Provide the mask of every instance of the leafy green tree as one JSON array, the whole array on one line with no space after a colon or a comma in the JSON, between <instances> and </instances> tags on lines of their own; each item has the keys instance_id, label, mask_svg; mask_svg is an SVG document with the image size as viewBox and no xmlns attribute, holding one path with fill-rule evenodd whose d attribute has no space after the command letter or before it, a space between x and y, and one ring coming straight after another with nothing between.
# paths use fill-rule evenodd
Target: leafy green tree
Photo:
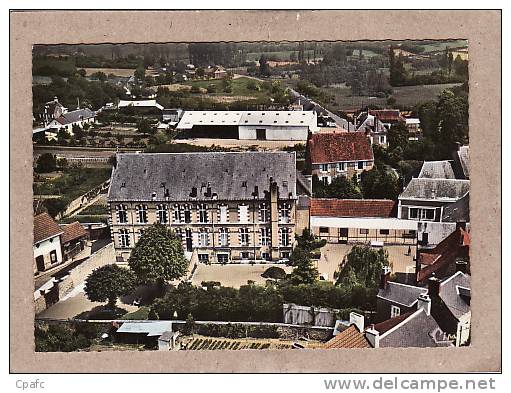
<instances>
[{"instance_id":1,"label":"leafy green tree","mask_svg":"<svg viewBox=\"0 0 511 393\"><path fill-rule=\"evenodd\" d=\"M67 326L59 324L53 324L49 325L43 326L36 325L35 330L35 352L70 352L89 347L91 342L86 336Z\"/></svg>"},{"instance_id":2,"label":"leafy green tree","mask_svg":"<svg viewBox=\"0 0 511 393\"><path fill-rule=\"evenodd\" d=\"M296 235L295 238L297 242L297 247L308 252L312 252L326 245L326 239L320 239L311 232L309 228L305 228L302 233L302 235Z\"/></svg>"},{"instance_id":3,"label":"leafy green tree","mask_svg":"<svg viewBox=\"0 0 511 393\"><path fill-rule=\"evenodd\" d=\"M82 77L85 77L86 75L86 70L84 69L79 69L78 71L77 69L77 74Z\"/></svg>"},{"instance_id":4,"label":"leafy green tree","mask_svg":"<svg viewBox=\"0 0 511 393\"><path fill-rule=\"evenodd\" d=\"M366 245L362 246L356 245L351 250L346 256L346 262L344 267L338 277L336 284L343 287L352 288L358 286L368 288L374 288L378 287L382 268L389 265L388 256L387 252L381 248L377 250Z\"/></svg>"},{"instance_id":5,"label":"leafy green tree","mask_svg":"<svg viewBox=\"0 0 511 393\"><path fill-rule=\"evenodd\" d=\"M44 200L44 206L47 210L48 214L54 218L56 217L63 212L64 212L68 204L67 200L63 198L50 198Z\"/></svg>"},{"instance_id":6,"label":"leafy green tree","mask_svg":"<svg viewBox=\"0 0 511 393\"><path fill-rule=\"evenodd\" d=\"M295 285L302 284L312 284L318 279L319 275L317 268L313 266L313 262L309 252L298 247L295 247L290 256L290 263L294 268L288 279Z\"/></svg>"},{"instance_id":7,"label":"leafy green tree","mask_svg":"<svg viewBox=\"0 0 511 393\"><path fill-rule=\"evenodd\" d=\"M263 76L271 76L271 68L268 62L268 60L265 54L262 54L259 60L259 74Z\"/></svg>"},{"instance_id":8,"label":"leafy green tree","mask_svg":"<svg viewBox=\"0 0 511 393\"><path fill-rule=\"evenodd\" d=\"M265 270L261 275L264 278L268 278L280 280L281 279L285 279L287 275L284 269L281 268L277 266L273 266Z\"/></svg>"},{"instance_id":9,"label":"leafy green tree","mask_svg":"<svg viewBox=\"0 0 511 393\"><path fill-rule=\"evenodd\" d=\"M405 123L400 122L392 125L388 132L388 139L389 149L393 149L399 146L404 150L408 143L409 133Z\"/></svg>"},{"instance_id":10,"label":"leafy green tree","mask_svg":"<svg viewBox=\"0 0 511 393\"><path fill-rule=\"evenodd\" d=\"M145 79L145 68L142 66L141 66L136 69L134 74L135 78L139 81L144 81Z\"/></svg>"},{"instance_id":11,"label":"leafy green tree","mask_svg":"<svg viewBox=\"0 0 511 393\"><path fill-rule=\"evenodd\" d=\"M387 199L396 200L401 190L400 185L399 177L392 172L383 167L374 166L370 171L364 171L361 176L361 185L363 193L365 199Z\"/></svg>"},{"instance_id":12,"label":"leafy green tree","mask_svg":"<svg viewBox=\"0 0 511 393\"><path fill-rule=\"evenodd\" d=\"M153 129L149 120L144 118L139 121L137 127L137 132L143 134L151 134L153 131Z\"/></svg>"},{"instance_id":13,"label":"leafy green tree","mask_svg":"<svg viewBox=\"0 0 511 393\"><path fill-rule=\"evenodd\" d=\"M356 199L362 198L362 194L360 190L357 185L353 183L352 179L349 179L344 176L339 176L333 179L331 183L327 185L320 181L318 177L315 174L313 177L313 190L315 197L322 198Z\"/></svg>"},{"instance_id":14,"label":"leafy green tree","mask_svg":"<svg viewBox=\"0 0 511 393\"><path fill-rule=\"evenodd\" d=\"M107 308L114 309L118 297L131 293L135 287L135 277L132 271L114 264L110 264L95 269L86 279L84 290L89 300L99 302L108 301Z\"/></svg>"},{"instance_id":15,"label":"leafy green tree","mask_svg":"<svg viewBox=\"0 0 511 393\"><path fill-rule=\"evenodd\" d=\"M53 154L49 153L44 153L39 156L36 162L35 172L40 173L47 173L55 171L57 168L57 163L56 158Z\"/></svg>"},{"instance_id":16,"label":"leafy green tree","mask_svg":"<svg viewBox=\"0 0 511 393\"><path fill-rule=\"evenodd\" d=\"M165 282L181 278L186 274L189 263L185 257L181 242L169 228L161 224L157 223L147 229L144 234L135 245L128 262L130 267L142 283L151 284L149 283L157 284L163 290Z\"/></svg>"}]
</instances>

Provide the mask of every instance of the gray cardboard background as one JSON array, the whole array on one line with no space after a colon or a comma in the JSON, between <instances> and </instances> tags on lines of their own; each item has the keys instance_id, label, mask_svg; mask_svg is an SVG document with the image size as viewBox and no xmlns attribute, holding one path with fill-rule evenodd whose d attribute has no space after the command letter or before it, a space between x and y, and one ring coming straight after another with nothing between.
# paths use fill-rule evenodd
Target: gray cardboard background
<instances>
[{"instance_id":1,"label":"gray cardboard background","mask_svg":"<svg viewBox=\"0 0 511 393\"><path fill-rule=\"evenodd\" d=\"M10 20L10 291L10 372L343 372L435 372L500 371L501 365L501 11L173 11L78 11L11 12ZM441 39L464 38L469 40L471 173L471 216L473 292L472 303L472 345L466 348L446 349L425 349L241 351L219 351L64 353L35 353L33 339L32 201L31 96L31 48L33 44L151 42L320 40L405 39Z\"/></svg>"}]
</instances>

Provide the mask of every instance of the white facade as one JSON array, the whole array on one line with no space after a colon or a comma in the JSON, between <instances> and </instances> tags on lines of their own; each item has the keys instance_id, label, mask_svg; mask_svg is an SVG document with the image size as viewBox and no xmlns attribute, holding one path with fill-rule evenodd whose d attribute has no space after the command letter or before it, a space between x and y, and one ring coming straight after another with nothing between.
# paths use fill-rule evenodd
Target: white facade
<instances>
[{"instance_id":1,"label":"white facade","mask_svg":"<svg viewBox=\"0 0 511 393\"><path fill-rule=\"evenodd\" d=\"M305 141L308 135L309 127L305 126L283 126L261 125L260 126L254 125L247 126L241 125L239 127L239 140L258 140L256 139L272 140Z\"/></svg>"},{"instance_id":2,"label":"white facade","mask_svg":"<svg viewBox=\"0 0 511 393\"><path fill-rule=\"evenodd\" d=\"M52 237L35 244L33 247L34 261L34 271L40 271L45 270L49 267L60 264L63 260L62 253L62 249L60 239L60 235ZM44 261L44 269L41 270L38 264L38 259Z\"/></svg>"},{"instance_id":3,"label":"white facade","mask_svg":"<svg viewBox=\"0 0 511 393\"><path fill-rule=\"evenodd\" d=\"M418 223L414 221L394 218L369 218L347 217L329 217L311 216L310 221L310 227L317 227L342 228L376 229L409 230L417 230Z\"/></svg>"}]
</instances>

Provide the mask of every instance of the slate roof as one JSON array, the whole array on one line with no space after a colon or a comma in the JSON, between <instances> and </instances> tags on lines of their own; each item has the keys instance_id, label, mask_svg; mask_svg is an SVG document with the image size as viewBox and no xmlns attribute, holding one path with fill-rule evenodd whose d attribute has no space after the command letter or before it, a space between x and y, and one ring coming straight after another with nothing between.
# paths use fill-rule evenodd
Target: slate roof
<instances>
[{"instance_id":1,"label":"slate roof","mask_svg":"<svg viewBox=\"0 0 511 393\"><path fill-rule=\"evenodd\" d=\"M470 311L470 297L471 279L470 275L458 271L458 272L441 283L439 295L441 299L455 317L459 319L463 315Z\"/></svg>"},{"instance_id":2,"label":"slate roof","mask_svg":"<svg viewBox=\"0 0 511 393\"><path fill-rule=\"evenodd\" d=\"M444 207L443 211L442 220L444 222L459 222L461 221L470 222L470 194L468 193L457 201Z\"/></svg>"},{"instance_id":3,"label":"slate roof","mask_svg":"<svg viewBox=\"0 0 511 393\"><path fill-rule=\"evenodd\" d=\"M429 289L395 282L388 281L386 289L379 289L377 297L391 302L400 304L409 307L413 306L417 301L419 295L428 292Z\"/></svg>"},{"instance_id":4,"label":"slate roof","mask_svg":"<svg viewBox=\"0 0 511 393\"><path fill-rule=\"evenodd\" d=\"M425 161L422 166L421 170L418 177L421 178L444 179L455 179L456 177L452 165L452 161L445 160L443 161Z\"/></svg>"},{"instance_id":5,"label":"slate roof","mask_svg":"<svg viewBox=\"0 0 511 393\"><path fill-rule=\"evenodd\" d=\"M61 124L64 125L75 123L83 119L86 119L91 118L95 116L94 112L87 108L83 109L81 109L69 112L63 114L55 120Z\"/></svg>"},{"instance_id":6,"label":"slate roof","mask_svg":"<svg viewBox=\"0 0 511 393\"><path fill-rule=\"evenodd\" d=\"M374 159L372 148L369 138L363 133L359 132L346 132L342 133L324 133L312 134L309 139L307 148L312 164L341 162L344 161L358 161L363 160L370 161Z\"/></svg>"},{"instance_id":7,"label":"slate roof","mask_svg":"<svg viewBox=\"0 0 511 393\"><path fill-rule=\"evenodd\" d=\"M461 198L469 192L470 184L470 180L445 179L413 178L412 179L403 192L399 196L400 199L416 199L437 201L448 200L457 200Z\"/></svg>"},{"instance_id":8,"label":"slate roof","mask_svg":"<svg viewBox=\"0 0 511 393\"><path fill-rule=\"evenodd\" d=\"M63 233L63 231L57 223L51 217L48 213L42 213L35 216L34 219L33 236L34 234L34 244L42 241L59 235Z\"/></svg>"},{"instance_id":9,"label":"slate roof","mask_svg":"<svg viewBox=\"0 0 511 393\"><path fill-rule=\"evenodd\" d=\"M335 336L324 344L324 348L328 349L341 348L372 348L369 342L362 331L361 333L355 325L352 325L346 329Z\"/></svg>"},{"instance_id":10,"label":"slate roof","mask_svg":"<svg viewBox=\"0 0 511 393\"><path fill-rule=\"evenodd\" d=\"M63 229L62 244L64 244L77 239L87 236L87 234L85 230L81 224L77 221L74 222L67 225L65 225Z\"/></svg>"},{"instance_id":11,"label":"slate roof","mask_svg":"<svg viewBox=\"0 0 511 393\"><path fill-rule=\"evenodd\" d=\"M264 197L264 191L269 191L270 177L278 184L280 198L296 198L296 175L295 164L296 156L294 152L209 152L207 153L133 153L117 154L117 165L112 174L108 197L108 201L153 201L152 193L156 193L155 200L185 201L198 200L211 201L211 198L204 195L208 182L212 193L217 193L217 200L253 200L252 194L257 185L260 199ZM197 188L197 199L189 197L193 187ZM165 197L165 188L168 192L168 198Z\"/></svg>"},{"instance_id":12,"label":"slate roof","mask_svg":"<svg viewBox=\"0 0 511 393\"><path fill-rule=\"evenodd\" d=\"M402 320L392 328L380 335L379 344L380 347L448 347L453 346L452 342L448 340L446 335L441 329L438 324L432 316L425 313L422 308L407 317L406 319Z\"/></svg>"},{"instance_id":13,"label":"slate roof","mask_svg":"<svg viewBox=\"0 0 511 393\"><path fill-rule=\"evenodd\" d=\"M456 258L460 255L462 247L468 247L470 244L470 237L469 233L461 228L459 228L452 233L432 249L425 251L419 252L419 264L428 266L421 269L417 274L417 281L422 282L436 272L446 267L451 264L455 264Z\"/></svg>"},{"instance_id":14,"label":"slate roof","mask_svg":"<svg viewBox=\"0 0 511 393\"><path fill-rule=\"evenodd\" d=\"M311 201L311 216L332 217L396 217L396 202L391 200L354 199L325 199L313 198Z\"/></svg>"}]
</instances>

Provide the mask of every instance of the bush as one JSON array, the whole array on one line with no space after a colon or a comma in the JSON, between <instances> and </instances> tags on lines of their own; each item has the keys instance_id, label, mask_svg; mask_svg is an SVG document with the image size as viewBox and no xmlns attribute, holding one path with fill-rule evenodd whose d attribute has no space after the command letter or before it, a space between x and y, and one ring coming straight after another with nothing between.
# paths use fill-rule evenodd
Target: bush
<instances>
[{"instance_id":1,"label":"bush","mask_svg":"<svg viewBox=\"0 0 511 393\"><path fill-rule=\"evenodd\" d=\"M57 163L56 159L54 155L50 153L44 153L39 156L37 160L36 165L35 172L40 173L47 173L55 171L57 168Z\"/></svg>"},{"instance_id":2,"label":"bush","mask_svg":"<svg viewBox=\"0 0 511 393\"><path fill-rule=\"evenodd\" d=\"M91 342L84 334L80 333L66 325L57 324L51 325L35 326L35 348L36 352L69 352L88 347L90 346Z\"/></svg>"},{"instance_id":3,"label":"bush","mask_svg":"<svg viewBox=\"0 0 511 393\"><path fill-rule=\"evenodd\" d=\"M263 278L282 279L286 278L287 275L285 271L281 268L276 266L273 266L269 268L261 275Z\"/></svg>"}]
</instances>

